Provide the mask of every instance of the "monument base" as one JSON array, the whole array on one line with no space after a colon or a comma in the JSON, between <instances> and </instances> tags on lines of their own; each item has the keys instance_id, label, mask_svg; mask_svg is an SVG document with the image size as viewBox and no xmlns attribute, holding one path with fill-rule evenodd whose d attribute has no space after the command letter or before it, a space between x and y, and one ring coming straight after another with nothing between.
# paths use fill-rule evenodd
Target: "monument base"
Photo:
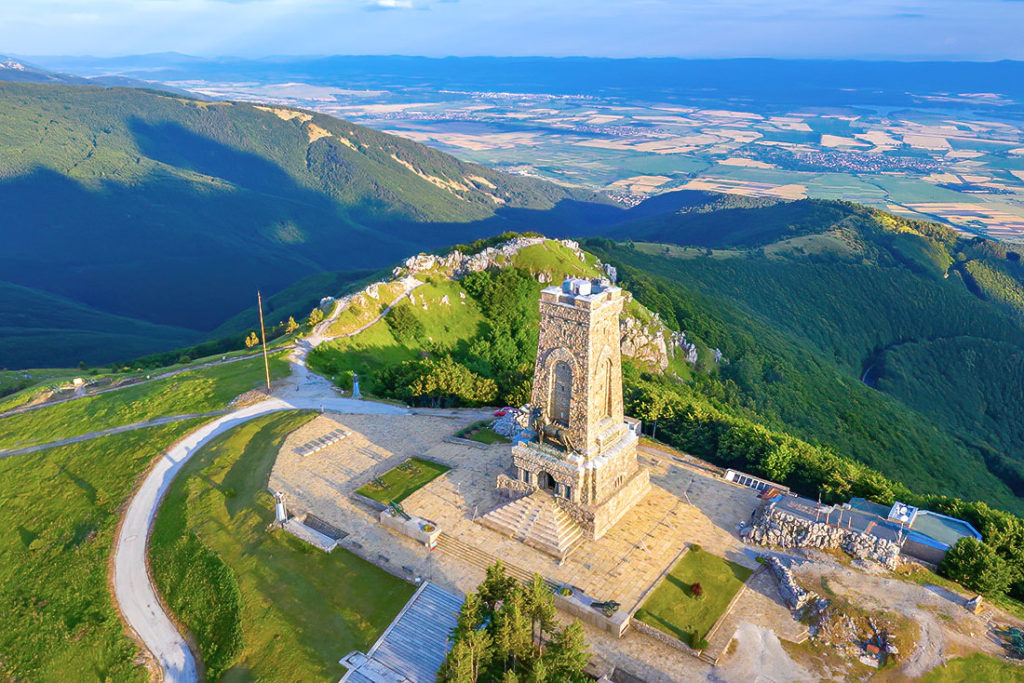
<instances>
[{"instance_id":1,"label":"monument base","mask_svg":"<svg viewBox=\"0 0 1024 683\"><path fill-rule=\"evenodd\" d=\"M540 491L548 493L559 507L581 528L585 537L591 540L599 539L619 521L625 513L646 496L650 489L649 473L639 466L636 454L637 436L630 432L621 437L602 454L594 458L586 459L578 454L565 452L550 444L543 444L532 441L519 441L512 449L512 470L507 474L498 475L497 487L508 497L519 498Z\"/></svg>"}]
</instances>

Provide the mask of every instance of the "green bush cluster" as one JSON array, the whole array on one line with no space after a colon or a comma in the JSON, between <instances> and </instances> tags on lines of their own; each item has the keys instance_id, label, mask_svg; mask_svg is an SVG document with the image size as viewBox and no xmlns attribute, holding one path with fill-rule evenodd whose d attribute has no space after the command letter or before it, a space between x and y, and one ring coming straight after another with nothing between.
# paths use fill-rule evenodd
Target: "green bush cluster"
<instances>
[{"instance_id":1,"label":"green bush cluster","mask_svg":"<svg viewBox=\"0 0 1024 683\"><path fill-rule=\"evenodd\" d=\"M451 355L445 354L437 357L408 361L379 371L377 380L385 395L403 400L411 404L435 407L464 406L475 406L493 404L497 395L497 387L494 380L479 375L453 359Z\"/></svg>"}]
</instances>

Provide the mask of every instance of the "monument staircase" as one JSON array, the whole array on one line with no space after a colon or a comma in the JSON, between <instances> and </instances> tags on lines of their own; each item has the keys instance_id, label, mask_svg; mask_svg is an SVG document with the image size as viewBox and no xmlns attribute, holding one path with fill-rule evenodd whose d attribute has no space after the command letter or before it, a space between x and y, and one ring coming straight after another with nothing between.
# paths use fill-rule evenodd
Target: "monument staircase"
<instances>
[{"instance_id":1,"label":"monument staircase","mask_svg":"<svg viewBox=\"0 0 1024 683\"><path fill-rule=\"evenodd\" d=\"M510 563L506 560L495 556L475 546L465 542L449 534L442 532L438 539L437 549L468 564L485 570L501 559L508 575L525 584L529 584L532 580L532 573L523 568ZM554 590L558 588L560 584L545 578L545 582Z\"/></svg>"},{"instance_id":2,"label":"monument staircase","mask_svg":"<svg viewBox=\"0 0 1024 683\"><path fill-rule=\"evenodd\" d=\"M512 501L498 507L476 520L481 524L498 532L521 541L535 548L562 560L583 540L583 529L556 502L552 496L542 491L537 491L529 495Z\"/></svg>"}]
</instances>

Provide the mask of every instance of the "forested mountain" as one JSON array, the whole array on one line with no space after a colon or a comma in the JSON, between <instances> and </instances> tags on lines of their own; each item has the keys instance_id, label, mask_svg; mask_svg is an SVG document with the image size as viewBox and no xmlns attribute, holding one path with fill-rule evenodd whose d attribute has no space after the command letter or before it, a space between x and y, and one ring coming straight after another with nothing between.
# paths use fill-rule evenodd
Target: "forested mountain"
<instances>
[{"instance_id":1,"label":"forested mountain","mask_svg":"<svg viewBox=\"0 0 1024 683\"><path fill-rule=\"evenodd\" d=\"M67 301L58 320L46 306L35 309L27 322L0 322L0 366L53 365L121 360L138 352L138 345L123 345L114 338L93 348L55 343L54 334L92 330L91 323L75 321L69 309L81 305L83 319L97 312L172 327L151 336L150 351L207 335L228 317L251 306L256 288L272 294L312 274L383 267L409 254L527 224L578 226L595 215L621 211L595 195L466 163L416 143L317 114L241 103L210 102L148 90L0 82L0 281Z\"/></svg>"},{"instance_id":2,"label":"forested mountain","mask_svg":"<svg viewBox=\"0 0 1024 683\"><path fill-rule=\"evenodd\" d=\"M1024 393L1024 306L1019 295L1024 277L1017 251L982 239L962 239L944 226L905 220L858 206L835 202L803 201L757 209L726 209L717 213L675 213L655 235L674 244L589 242L587 247L619 267L625 284L643 304L660 312L667 324L722 350L725 358L715 372L697 379L692 389L721 409L835 449L919 490L988 501L1019 512L1024 491ZM710 231L706 216L718 217L717 233Z\"/></svg>"}]
</instances>

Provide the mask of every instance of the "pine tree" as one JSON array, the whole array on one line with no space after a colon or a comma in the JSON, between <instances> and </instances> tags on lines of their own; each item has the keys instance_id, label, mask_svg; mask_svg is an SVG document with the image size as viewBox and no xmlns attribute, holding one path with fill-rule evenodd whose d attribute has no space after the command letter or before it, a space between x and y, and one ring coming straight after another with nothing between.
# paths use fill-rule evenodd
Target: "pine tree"
<instances>
[{"instance_id":1,"label":"pine tree","mask_svg":"<svg viewBox=\"0 0 1024 683\"><path fill-rule=\"evenodd\" d=\"M490 610L495 610L498 603L508 598L519 586L513 577L508 576L503 563L499 560L494 565L487 567L485 580L478 586L478 593L481 601Z\"/></svg>"},{"instance_id":2,"label":"pine tree","mask_svg":"<svg viewBox=\"0 0 1024 683\"><path fill-rule=\"evenodd\" d=\"M543 637L543 632L552 630L554 626L556 611L553 594L548 585L538 573L534 573L531 584L527 587L526 598L526 609L531 621L531 638L538 651L542 651Z\"/></svg>"},{"instance_id":3,"label":"pine tree","mask_svg":"<svg viewBox=\"0 0 1024 683\"><path fill-rule=\"evenodd\" d=\"M505 670L517 670L530 660L533 652L532 645L531 621L523 608L522 590L516 585L516 590L504 600L493 621L494 643L494 654L497 661Z\"/></svg>"},{"instance_id":4,"label":"pine tree","mask_svg":"<svg viewBox=\"0 0 1024 683\"><path fill-rule=\"evenodd\" d=\"M554 680L567 680L581 676L589 660L589 654L583 626L578 619L574 619L572 623L554 634L549 644L545 659L547 663L547 669Z\"/></svg>"}]
</instances>

